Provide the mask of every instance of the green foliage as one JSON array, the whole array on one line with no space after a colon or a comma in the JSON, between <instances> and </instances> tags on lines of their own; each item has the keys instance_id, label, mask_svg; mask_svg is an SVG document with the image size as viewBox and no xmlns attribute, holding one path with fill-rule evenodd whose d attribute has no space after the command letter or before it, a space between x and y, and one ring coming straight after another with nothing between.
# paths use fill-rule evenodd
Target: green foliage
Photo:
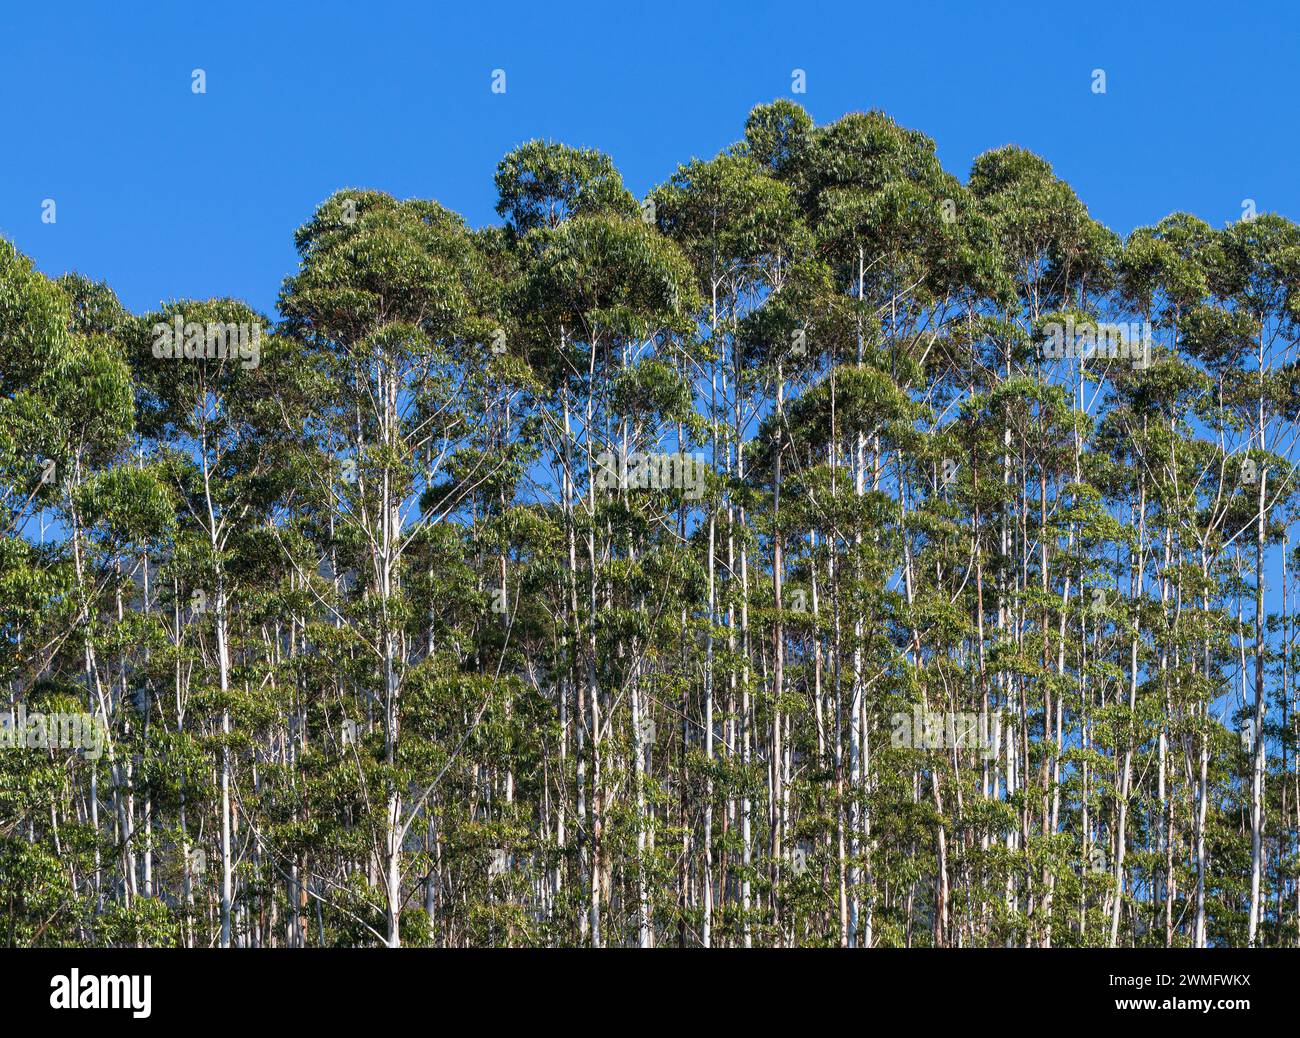
<instances>
[{"instance_id":1,"label":"green foliage","mask_svg":"<svg viewBox=\"0 0 1300 1038\"><path fill-rule=\"evenodd\" d=\"M0 745L0 939L14 946L691 945L908 946L1295 944L1299 858L1295 437L1300 410L1300 230L1275 214L1217 229L1181 212L1119 240L1040 157L1010 145L976 157L965 183L940 166L933 141L874 110L822 125L781 99L753 109L735 146L682 165L640 202L606 154L535 140L514 149L495 171L500 225L475 230L436 202L344 188L320 204L294 236L299 266L283 281L277 323L233 299L174 300L143 316L126 312L108 286L73 273L52 281L0 239L0 665L9 717L80 718L102 742ZM1140 329L1146 352L1058 357L1047 348L1063 327ZM238 328L257 328L257 358L210 345Z\"/></svg>"}]
</instances>

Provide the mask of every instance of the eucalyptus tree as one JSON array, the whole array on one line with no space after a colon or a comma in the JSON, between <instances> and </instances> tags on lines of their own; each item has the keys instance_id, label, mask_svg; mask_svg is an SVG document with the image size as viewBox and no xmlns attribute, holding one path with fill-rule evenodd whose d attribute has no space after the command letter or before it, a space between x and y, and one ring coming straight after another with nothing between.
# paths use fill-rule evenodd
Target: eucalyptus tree
<instances>
[{"instance_id":1,"label":"eucalyptus tree","mask_svg":"<svg viewBox=\"0 0 1300 1038\"><path fill-rule=\"evenodd\" d=\"M607 217L576 220L557 230L543 246L538 262L529 273L529 290L547 298L550 317L571 329L568 346L579 374L577 394L581 402L586 489L582 504L586 537L587 617L583 625L587 716L580 700L578 713L591 738L591 818L590 831L592 905L589 920L591 941L600 944L600 873L609 863L602 860L601 837L607 795L601 773L604 736L613 718L601 719L615 688L600 686L601 660L612 660L618 651L616 630L602 626L596 583L610 578L602 572L616 558L616 546L609 541L597 547L597 529L603 526L608 539L611 501L597 482L599 455L616 458L619 466L638 446L648 449L659 444L633 438L653 435L654 427L638 421L631 406L656 373L664 380L666 417L680 421L684 413L673 409L672 396L682 397L680 376L669 366L649 367L648 345L658 336L691 334L690 318L697 306L691 270L677 249L642 221Z\"/></svg>"},{"instance_id":2,"label":"eucalyptus tree","mask_svg":"<svg viewBox=\"0 0 1300 1038\"><path fill-rule=\"evenodd\" d=\"M131 383L120 342L77 323L66 292L43 276L6 241L0 240L0 384L0 497L4 507L0 530L0 580L2 584L6 726L18 724L10 710L31 706L36 711L81 702L84 714L106 725L114 704L96 666L100 597L110 578L88 571L85 555L87 499L94 481L119 458L132 422ZM114 844L101 832L98 801L99 758L88 758L80 767L87 837L61 861L59 856L79 822L69 801L53 795L61 769L27 752L5 756L5 872L12 897L41 908L45 922L28 936L36 940L46 925L85 941L99 939L95 924L79 909L94 905L105 885L101 850ZM38 830L52 844L53 856L39 852L33 841L14 840L21 825L33 838ZM20 937L11 919L10 941Z\"/></svg>"},{"instance_id":3,"label":"eucalyptus tree","mask_svg":"<svg viewBox=\"0 0 1300 1038\"><path fill-rule=\"evenodd\" d=\"M1164 720L1158 738L1158 789L1163 865L1163 926L1166 944L1173 944L1177 873L1175 771L1169 751L1182 744L1186 771L1195 778L1187 783L1192 834L1190 852L1194 865L1193 941L1199 946L1205 943L1206 828L1209 809L1211 748L1216 726L1209 711L1222 689L1212 669L1211 630L1224 620L1215 609L1216 571L1232 496L1224 493L1223 471L1226 459L1216 445L1201 438L1200 430L1218 426L1211 375L1180 350L1196 339L1209 289L1208 268L1216 251L1215 234L1207 224L1187 214L1173 214L1152 227L1137 229L1128 239L1117 266L1118 286L1129 309L1161 332L1161 339L1145 368L1120 382L1112 417L1107 420L1116 442L1136 442L1136 460L1150 474L1164 554L1157 568L1161 607L1158 675L1164 702Z\"/></svg>"},{"instance_id":4,"label":"eucalyptus tree","mask_svg":"<svg viewBox=\"0 0 1300 1038\"><path fill-rule=\"evenodd\" d=\"M586 720L587 678L582 669L582 629L579 615L578 560L579 435L587 435L585 423L580 433L573 427L581 380L580 360L569 344L574 331L566 314L553 322L544 302L532 295L540 253L548 240L548 234L576 215L636 218L641 211L609 157L593 149L577 149L554 143L533 140L509 152L498 165L495 180L498 195L497 212L507 220L503 229L512 268L506 300L517 330L511 352L525 359L540 384L538 395L539 438L545 447L542 495L557 500L563 535L563 598L560 604L560 631L554 672L556 705L561 728L560 779L555 828L557 845L572 862L573 887L581 887L588 864L587 777L590 767L586 746L592 736ZM551 873L552 898L559 898L565 886L565 871L558 867ZM586 905L576 907L583 935L589 926L590 899ZM568 796L571 746L573 758L573 806ZM569 815L577 824L576 840L570 841Z\"/></svg>"},{"instance_id":5,"label":"eucalyptus tree","mask_svg":"<svg viewBox=\"0 0 1300 1038\"><path fill-rule=\"evenodd\" d=\"M215 689L205 681L201 700L220 717L209 738L219 760L220 945L234 944L236 768L232 716L238 701L231 636L239 589L231 579L231 564L251 528L265 521L280 489L274 435L280 419L276 385L267 375L279 360L276 340L261 333L267 319L232 299L204 301L176 301L145 317L136 327L131 345L140 433L176 499L178 530L170 564L174 595L187 603L188 622L202 642L210 631L209 673L215 672ZM175 637L181 637L182 606L175 608Z\"/></svg>"},{"instance_id":6,"label":"eucalyptus tree","mask_svg":"<svg viewBox=\"0 0 1300 1038\"><path fill-rule=\"evenodd\" d=\"M1300 427L1300 410L1294 394L1300 365L1300 227L1277 215L1268 214L1232 224L1218 236L1218 248L1210 274L1212 292L1223 301L1236 323L1250 328L1250 348L1222 359L1233 366L1225 378L1225 404L1249 431L1247 463L1243 491L1253 499L1250 536L1254 543L1253 666L1253 732L1250 805L1251 861L1248 943L1256 945L1263 910L1261 888L1264 861L1265 795L1267 743L1264 737L1267 711L1266 676L1265 553L1279 533L1272 517L1297 491L1295 465L1289 461Z\"/></svg>"},{"instance_id":7,"label":"eucalyptus tree","mask_svg":"<svg viewBox=\"0 0 1300 1038\"><path fill-rule=\"evenodd\" d=\"M852 318L851 338L843 354L846 365L880 371L906 390L925 396L927 358L960 312L964 278L960 260L966 233L956 214L971 207L959 182L939 165L932 142L919 132L902 128L881 112L855 113L814 131L788 175L796 187L823 256L832 269L835 285L849 298L840 305ZM871 886L871 820L869 811L873 782L870 718L876 711L868 700L867 671L872 665L863 654L867 615L854 603L850 642L851 701L847 712L850 803L848 944L873 943L873 905L861 902L856 890L864 875ZM905 458L886 450L881 427L853 416L844 416L856 432L829 456L834 466L846 455L855 498L882 491L893 467L900 522L906 525ZM849 565L854 580L859 580L865 525L857 521L847 533ZM945 927L947 860L941 864L935 924L937 937ZM910 547L899 571L910 610L915 589ZM921 667L919 629L913 627L902 667ZM946 833L935 831L940 858L946 858ZM930 774L931 796L941 797L937 774ZM842 374L838 365L830 373L838 388ZM839 407L854 401L851 389ZM858 371L853 379L871 377Z\"/></svg>"},{"instance_id":8,"label":"eucalyptus tree","mask_svg":"<svg viewBox=\"0 0 1300 1038\"><path fill-rule=\"evenodd\" d=\"M484 412L475 403L474 368L481 364L499 324L491 313L493 292L490 276L462 220L434 202L398 201L374 192L343 192L326 201L296 235L301 267L285 284L280 301L289 331L329 377L330 390L311 421L324 457L335 459L319 476L334 485L333 536L351 541L356 551L357 579L375 606L348 617L359 645L379 667L377 688L362 687L362 699L374 696L383 722L383 811L375 849L384 866L385 940L392 947L401 943L401 912L405 903L402 860L405 837L428 798L417 794L405 809L407 777L399 760L402 688L412 664L405 554L426 526L446 520L459 501L445 500L429 515L418 512L420 489L438 482L459 446L473 439ZM492 466L484 463L476 478L486 478Z\"/></svg>"},{"instance_id":9,"label":"eucalyptus tree","mask_svg":"<svg viewBox=\"0 0 1300 1038\"><path fill-rule=\"evenodd\" d=\"M687 161L639 200L604 153L533 140L506 154L496 171L499 222L476 230L436 203L347 189L326 200L295 235L299 267L282 285L279 327L235 300L175 301L136 316L103 284L74 273L52 280L0 240L0 663L7 709L0 756L0 932L12 944L352 945L623 944L914 946L1293 944L1300 940L1300 782L1294 608L1300 236L1288 220L1265 215L1218 230L1183 212L1118 239L1040 156L1009 146L976 157L965 184L943 168L928 137L871 111L819 126L795 103L780 99L750 112L742 139L712 159ZM107 734L102 757L10 748L13 714L91 712Z\"/></svg>"},{"instance_id":10,"label":"eucalyptus tree","mask_svg":"<svg viewBox=\"0 0 1300 1038\"><path fill-rule=\"evenodd\" d=\"M33 625L39 622L41 610L29 611L44 598L54 603L53 571L41 561L41 553L28 536L29 526L49 503L59 480L59 458L50 456L53 437L53 394L72 353L67 297L9 242L0 238L0 339L5 344L0 354L0 547L4 577L11 592L2 597L7 610L4 666L10 701L47 666L66 634L56 623L44 632Z\"/></svg>"},{"instance_id":11,"label":"eucalyptus tree","mask_svg":"<svg viewBox=\"0 0 1300 1038\"><path fill-rule=\"evenodd\" d=\"M749 542L744 498L734 491L745 482L748 435L761 405L763 385L742 342L742 327L761 309L787 309L788 301L781 295L808 262L811 243L791 191L741 147L710 160L685 164L653 195L659 227L681 246L694 268L705 307L698 315L708 369L707 391L701 378L690 376L707 394L703 402L712 467L728 476L732 488L726 498L727 573L739 573L739 596L732 580L726 612L727 657L744 659L739 675L731 669L723 744L732 753L739 742L741 768L748 767L756 737L749 666ZM701 715L706 766L703 811L704 872L701 941L706 948L712 944L715 887L714 872L713 786L716 728L715 632L718 625L718 499L711 493L707 515L706 556L708 599L704 630L705 655ZM777 631L771 694L773 704L771 750L777 777L769 807L770 861L774 879L780 867L788 801L784 792L785 759L781 751L781 634ZM741 797L741 927L745 946L750 944L752 825L750 797ZM794 318L780 330L787 337L799 336L798 351L806 353L806 329ZM778 547L773 573L776 602L780 609L781 564ZM783 405L784 379L775 365L778 411ZM725 862L718 889L726 896ZM733 798L729 798L728 815L736 814ZM686 356L683 365L694 365L695 358Z\"/></svg>"},{"instance_id":12,"label":"eucalyptus tree","mask_svg":"<svg viewBox=\"0 0 1300 1038\"><path fill-rule=\"evenodd\" d=\"M1038 369L1035 354L1046 326L1068 314L1086 325L1108 315L1113 277L1110 268L1119 246L1115 235L1091 219L1084 205L1043 159L1021 149L1006 146L977 157L967 185L999 242L1004 277L1015 289L994 302L993 341L998 350L1003 390L1024 391L1025 368ZM998 552L1004 559L996 578L997 616L994 651L1000 655L1012 644L1021 652L1027 637L1032 637L1031 598L1057 596L1056 618L1046 608L1036 609L1041 664L1048 662L1048 627L1058 624L1084 592L1081 575L1067 570L1052 577L1054 543L1048 535L1049 508L1072 504L1081 488L1087 424L1076 422L1065 425L1072 449L1072 478L1062 484L1065 500L1049 505L1048 471L1016 471L1014 460L1026 446L1015 442L1010 423L1001 430L1003 499L997 508ZM1030 780L1028 727L1036 693L1041 697L1043 736L1062 731L1063 700L1044 679L1033 683L1001 666L995 674L998 701L1017 708L1019 745L1007 739L1006 797L1026 789ZM1039 842L1052 836L1064 744L1060 735L1047 765L1041 769ZM1099 397L1086 398L1087 366L1067 363L1065 373L1074 408L1086 415L1095 412ZM1040 903L1044 920L1052 916L1053 872L1045 863L1037 880L1026 883L1026 909ZM1017 831L1007 833L1007 848L1029 850L1031 811L1025 798ZM1030 479L1038 475L1037 537L1029 541ZM1077 520L1066 527L1061 551L1068 557L1085 532ZM1130 698L1136 695L1138 674L1136 656L1130 668ZM1008 908L1014 911L1019 895L1008 882ZM1120 802L1126 800L1124 777L1115 782ZM1122 883L1122 864L1115 862L1116 888ZM1065 661L1058 652L1055 669L1061 678ZM1038 939L1050 941L1050 922ZM1136 628L1131 639L1134 654L1138 639ZM1140 582L1130 585L1140 595Z\"/></svg>"},{"instance_id":13,"label":"eucalyptus tree","mask_svg":"<svg viewBox=\"0 0 1300 1038\"><path fill-rule=\"evenodd\" d=\"M502 207L520 237L521 275L511 292L516 311L527 316L520 322L523 344L559 409L552 441L558 456L568 558L570 677L573 693L579 865L586 884L587 908L581 934L594 945L602 944L601 915L611 864L603 855L602 830L609 807L604 744L613 719L606 713L615 691L601 683L602 659L613 659L615 632L606 650L601 647L602 584L608 604L608 578L600 572L616 557L608 535L608 495L601 458L613 459L621 483L630 445L628 415L618 415L616 394L657 336L690 335L697 301L692 270L683 254L652 226L606 164L588 152L577 165L593 175L591 185L554 174L554 166L567 170L576 163L569 149L532 149L526 163L508 155L498 179ZM551 191L544 202L521 208L511 201L526 191L516 186L521 168ZM539 210L559 215L556 222L537 222L531 215ZM579 565L578 541L585 532L585 557ZM586 591L579 597L579 571L586 574ZM598 548L597 529L606 526L606 539Z\"/></svg>"}]
</instances>

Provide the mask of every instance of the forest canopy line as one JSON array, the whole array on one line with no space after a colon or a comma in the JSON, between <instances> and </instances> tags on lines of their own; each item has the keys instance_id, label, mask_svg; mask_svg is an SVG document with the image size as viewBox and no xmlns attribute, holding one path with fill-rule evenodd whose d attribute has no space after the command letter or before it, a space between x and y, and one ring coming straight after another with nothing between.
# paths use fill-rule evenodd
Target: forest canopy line
<instances>
[{"instance_id":1,"label":"forest canopy line","mask_svg":"<svg viewBox=\"0 0 1300 1038\"><path fill-rule=\"evenodd\" d=\"M1300 731L1295 630L1300 409L1300 227L1273 213L1218 228L1179 212L1121 238L1100 224L1045 159L1011 145L980 154L964 183L940 167L933 141L874 110L821 126L785 99L750 112L742 140L710 160L692 160L639 200L604 153L535 140L508 153L495 172L500 224L477 229L437 203L345 188L322 203L294 236L300 264L283 283L275 320L233 299L179 300L133 315L106 285L74 273L48 279L8 240L0 243L0 924L6 946L1300 946Z\"/></svg>"}]
</instances>

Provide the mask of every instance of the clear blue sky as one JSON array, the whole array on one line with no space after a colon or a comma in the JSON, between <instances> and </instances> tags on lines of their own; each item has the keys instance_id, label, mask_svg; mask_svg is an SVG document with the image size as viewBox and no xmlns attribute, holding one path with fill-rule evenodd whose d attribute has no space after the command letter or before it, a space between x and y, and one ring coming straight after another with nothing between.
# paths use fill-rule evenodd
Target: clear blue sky
<instances>
[{"instance_id":1,"label":"clear blue sky","mask_svg":"<svg viewBox=\"0 0 1300 1038\"><path fill-rule=\"evenodd\" d=\"M821 124L852 110L879 108L935 139L943 165L964 179L974 155L1013 142L1047 157L1100 220L1122 233L1183 208L1218 226L1241 215L1242 199L1298 219L1300 5L1281 2L968 3L650 2L641 5L387 2L41 3L6 0L0 8L0 231L52 275L71 269L109 281L129 308L140 311L172 298L233 295L271 313L282 278L294 268L292 233L331 192L350 185L439 200L477 226L493 221L495 162L512 146L538 136L608 151L639 195L691 157L709 157L739 137L749 108L779 96L795 96ZM207 95L191 93L191 69L207 71ZM806 70L807 93L790 95L793 68ZM489 91L494 68L507 71L506 94ZM57 200L57 224L40 222L45 198ZM1091 92L1092 69L1106 70L1107 94Z\"/></svg>"}]
</instances>

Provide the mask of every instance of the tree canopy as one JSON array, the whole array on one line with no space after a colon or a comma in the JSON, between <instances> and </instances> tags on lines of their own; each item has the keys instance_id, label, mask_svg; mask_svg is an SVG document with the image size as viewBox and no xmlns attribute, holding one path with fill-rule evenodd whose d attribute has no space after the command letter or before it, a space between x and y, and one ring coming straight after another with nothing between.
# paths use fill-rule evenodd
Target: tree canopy
<instances>
[{"instance_id":1,"label":"tree canopy","mask_svg":"<svg viewBox=\"0 0 1300 1038\"><path fill-rule=\"evenodd\" d=\"M939 165L933 140L874 110L823 125L782 99L752 110L735 145L683 164L643 199L631 194L609 155L541 140L521 144L496 168L499 224L476 229L437 202L344 188L320 204L294 236L299 266L284 279L274 319L234 299L179 300L133 315L107 285L75 273L51 279L0 238L0 938L10 945L1295 946L1300 943L1300 725L1295 584L1300 373L1300 227L1267 213L1217 229L1184 212L1121 236L1102 225L1045 159L1012 145L976 157L964 182Z\"/></svg>"}]
</instances>

